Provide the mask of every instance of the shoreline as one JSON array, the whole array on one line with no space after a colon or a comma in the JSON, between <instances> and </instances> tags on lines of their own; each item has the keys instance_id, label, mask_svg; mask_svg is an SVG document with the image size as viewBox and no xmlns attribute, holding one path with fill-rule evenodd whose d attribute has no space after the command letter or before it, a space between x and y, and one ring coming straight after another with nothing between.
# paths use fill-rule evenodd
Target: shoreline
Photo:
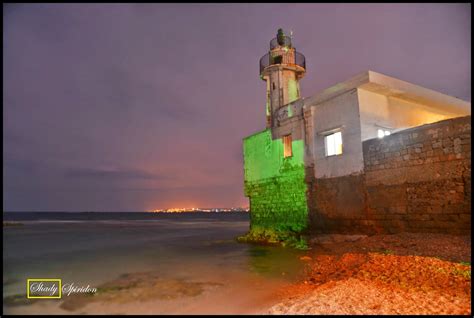
<instances>
[{"instance_id":1,"label":"shoreline","mask_svg":"<svg viewBox=\"0 0 474 318\"><path fill-rule=\"evenodd\" d=\"M229 314L469 314L471 310L470 300L471 250L470 236L462 236L420 233L401 233L390 235L319 235L310 239L310 250L296 253L286 260L294 265L300 265L296 279L286 280L283 272L277 271L270 277L265 274L279 257L265 254L263 247L252 250L254 264L245 264L257 271L250 275L237 267L224 269L216 276L216 271L209 271L209 262L195 263L195 268L185 274L173 275L155 269L151 271L136 271L132 270L98 285L99 293L93 296L79 295L64 298L60 301L26 301L24 295L13 295L4 297L4 308L12 314L27 314L45 310L49 313L68 314L108 314L112 313L129 314ZM216 245L227 244L223 241L214 241Z\"/></svg>"}]
</instances>

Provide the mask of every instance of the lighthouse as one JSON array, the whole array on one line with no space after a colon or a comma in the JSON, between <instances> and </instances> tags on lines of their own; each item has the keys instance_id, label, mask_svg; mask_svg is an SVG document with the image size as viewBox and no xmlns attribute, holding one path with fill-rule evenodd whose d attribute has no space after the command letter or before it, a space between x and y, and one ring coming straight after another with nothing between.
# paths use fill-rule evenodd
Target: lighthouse
<instances>
[{"instance_id":1,"label":"lighthouse","mask_svg":"<svg viewBox=\"0 0 474 318\"><path fill-rule=\"evenodd\" d=\"M463 184L464 171L470 171L471 148L467 146L470 139L471 103L369 70L334 85L314 95L301 98L299 82L306 72L306 58L293 47L292 38L279 29L276 36L270 42L270 49L260 60L259 75L266 84L266 128L243 138L244 194L249 198L250 212L250 231L239 240L248 241L285 242L299 248L305 248L305 238L311 233L394 233L408 231L470 232L471 191L457 192L458 186L470 188L470 178ZM418 201L407 195L408 191L426 194L437 205L425 207L423 211L432 221L427 225L417 217ZM447 212L462 211L454 223L447 223L442 217L446 207ZM440 178L440 174L432 175L433 169L456 171ZM453 205L451 193L458 193L459 202ZM454 140L455 145L445 144L445 140ZM464 169L451 169L455 165ZM393 197L386 195L393 192Z\"/></svg>"},{"instance_id":2,"label":"lighthouse","mask_svg":"<svg viewBox=\"0 0 474 318\"><path fill-rule=\"evenodd\" d=\"M273 115L280 108L300 98L300 93L299 80L305 75L306 69L306 64L304 55L296 51L292 44L292 40L290 36L285 35L282 29L278 29L277 36L270 41L270 51L260 59L260 78L266 82L266 106L267 128L271 128L274 124Z\"/></svg>"}]
</instances>

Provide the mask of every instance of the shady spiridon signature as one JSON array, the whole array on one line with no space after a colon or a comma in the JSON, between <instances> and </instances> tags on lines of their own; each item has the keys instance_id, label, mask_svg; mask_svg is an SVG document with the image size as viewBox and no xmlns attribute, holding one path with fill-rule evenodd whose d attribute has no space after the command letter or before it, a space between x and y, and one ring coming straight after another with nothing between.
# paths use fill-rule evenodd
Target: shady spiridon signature
<instances>
[{"instance_id":1,"label":"shady spiridon signature","mask_svg":"<svg viewBox=\"0 0 474 318\"><path fill-rule=\"evenodd\" d=\"M73 293L96 293L97 289L89 285L85 286L80 286L73 283L68 283L62 284L62 279L27 279L27 298L60 299L64 295L69 296Z\"/></svg>"}]
</instances>

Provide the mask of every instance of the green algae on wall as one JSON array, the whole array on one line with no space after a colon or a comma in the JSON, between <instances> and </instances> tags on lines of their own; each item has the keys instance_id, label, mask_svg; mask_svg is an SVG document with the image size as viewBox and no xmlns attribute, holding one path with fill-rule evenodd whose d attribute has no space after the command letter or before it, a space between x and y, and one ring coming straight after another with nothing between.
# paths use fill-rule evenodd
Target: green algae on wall
<instances>
[{"instance_id":1,"label":"green algae on wall","mask_svg":"<svg viewBox=\"0 0 474 318\"><path fill-rule=\"evenodd\" d=\"M284 159L282 139L272 140L271 130L268 129L245 138L243 143L244 163L245 195L250 198L250 236L270 236L276 241L290 233L299 233L305 230L307 226L308 216L306 197L306 190L304 162L304 140L292 140L292 156Z\"/></svg>"},{"instance_id":2,"label":"green algae on wall","mask_svg":"<svg viewBox=\"0 0 474 318\"><path fill-rule=\"evenodd\" d=\"M244 176L245 182L262 181L269 178L280 177L296 172L304 173L304 145L303 140L292 140L292 157L283 158L283 144L281 139L272 140L271 132L270 128L260 132L244 138L243 144L244 164Z\"/></svg>"}]
</instances>

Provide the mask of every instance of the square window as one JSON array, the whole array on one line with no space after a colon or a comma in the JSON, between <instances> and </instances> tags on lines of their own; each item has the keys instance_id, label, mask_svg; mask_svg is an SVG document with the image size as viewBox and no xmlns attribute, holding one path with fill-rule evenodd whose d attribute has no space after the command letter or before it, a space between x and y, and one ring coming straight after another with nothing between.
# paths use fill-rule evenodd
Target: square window
<instances>
[{"instance_id":1,"label":"square window","mask_svg":"<svg viewBox=\"0 0 474 318\"><path fill-rule=\"evenodd\" d=\"M271 64L282 64L282 60L283 56L282 55L278 55L273 57L273 63Z\"/></svg>"},{"instance_id":2,"label":"square window","mask_svg":"<svg viewBox=\"0 0 474 318\"><path fill-rule=\"evenodd\" d=\"M283 136L284 153L284 157L291 157L292 155L292 139L291 135L286 135L288 136Z\"/></svg>"},{"instance_id":3,"label":"square window","mask_svg":"<svg viewBox=\"0 0 474 318\"><path fill-rule=\"evenodd\" d=\"M342 134L339 130L339 132L333 133L325 136L325 142L326 156L330 156L343 154L342 153Z\"/></svg>"}]
</instances>

